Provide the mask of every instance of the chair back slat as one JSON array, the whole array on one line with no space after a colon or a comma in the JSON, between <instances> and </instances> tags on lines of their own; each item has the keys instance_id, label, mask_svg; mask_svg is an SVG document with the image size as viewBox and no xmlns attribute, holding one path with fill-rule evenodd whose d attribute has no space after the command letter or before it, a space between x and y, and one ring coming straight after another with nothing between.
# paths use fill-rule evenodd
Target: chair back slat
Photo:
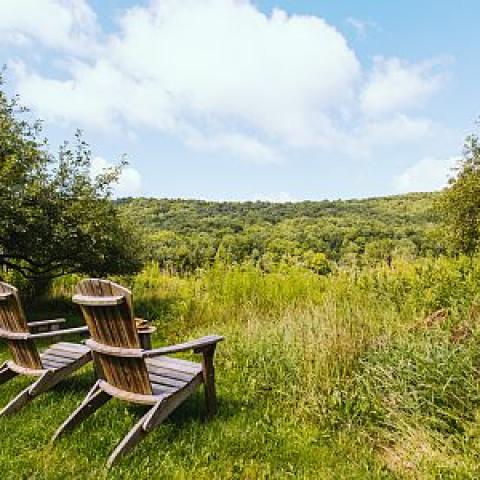
<instances>
[{"instance_id":1,"label":"chair back slat","mask_svg":"<svg viewBox=\"0 0 480 480\"><path fill-rule=\"evenodd\" d=\"M113 347L132 349L141 349L140 342L134 319L131 291L122 286L110 281L99 279L87 279L80 282L75 289L74 301L79 304L92 339L98 343ZM107 382L116 387L133 393L152 394L152 390L146 366L144 359L96 352L94 357L104 375ZM106 297L105 302L96 302L86 297ZM123 301L118 300L117 296L123 296Z\"/></svg>"},{"instance_id":2,"label":"chair back slat","mask_svg":"<svg viewBox=\"0 0 480 480\"><path fill-rule=\"evenodd\" d=\"M20 333L28 333L29 330L19 297L17 289L11 285L0 281L0 294L2 299L0 302L0 328L9 332ZM27 368L38 369L43 369L39 353L33 340L8 339L7 344L14 362L19 365Z\"/></svg>"}]
</instances>

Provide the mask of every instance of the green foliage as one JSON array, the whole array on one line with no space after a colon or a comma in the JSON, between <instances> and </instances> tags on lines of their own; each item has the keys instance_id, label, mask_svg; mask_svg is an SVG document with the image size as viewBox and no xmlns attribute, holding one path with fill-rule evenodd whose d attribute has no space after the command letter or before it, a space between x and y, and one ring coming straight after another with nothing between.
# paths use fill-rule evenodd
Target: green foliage
<instances>
[{"instance_id":1,"label":"green foliage","mask_svg":"<svg viewBox=\"0 0 480 480\"><path fill-rule=\"evenodd\" d=\"M210 266L216 261L239 264L245 262L255 263L268 272L281 264L304 266L319 274L329 273L337 265L358 265L390 262L394 257L411 258L445 253L444 237L437 233L439 219L433 207L435 194L411 194L402 196L363 200L308 202L276 204L265 202L210 202L190 200L144 199L123 199L116 201L120 211L138 221L143 229L146 247L144 259L157 261L162 268L186 274Z\"/></svg>"},{"instance_id":2,"label":"green foliage","mask_svg":"<svg viewBox=\"0 0 480 480\"><path fill-rule=\"evenodd\" d=\"M81 272L99 274L132 271L138 266L137 253L133 247L138 243L132 240L132 232L120 219L110 199L111 186L118 178L121 167L111 169L92 179L90 175L91 152L79 133L76 134L74 145L64 143L61 147L57 159L49 153L46 141L40 138L42 124L29 122L25 109L19 106L17 98L10 99L0 89L0 267L14 270L35 283L41 283L60 275L71 272Z\"/></svg>"},{"instance_id":3,"label":"green foliage","mask_svg":"<svg viewBox=\"0 0 480 480\"><path fill-rule=\"evenodd\" d=\"M466 139L463 158L459 163L456 175L451 179L449 188L444 192L439 204L444 214L446 227L450 234L454 250L470 254L478 250L480 245L480 138L476 135L472 135Z\"/></svg>"}]
</instances>

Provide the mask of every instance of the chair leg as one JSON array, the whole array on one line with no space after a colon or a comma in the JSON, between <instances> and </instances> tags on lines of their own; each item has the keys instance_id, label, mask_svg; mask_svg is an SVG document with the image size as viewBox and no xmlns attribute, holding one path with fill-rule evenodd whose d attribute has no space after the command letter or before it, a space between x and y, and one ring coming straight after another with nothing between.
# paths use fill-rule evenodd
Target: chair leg
<instances>
[{"instance_id":1,"label":"chair leg","mask_svg":"<svg viewBox=\"0 0 480 480\"><path fill-rule=\"evenodd\" d=\"M27 387L8 403L0 412L0 416L10 415L17 412L30 401L34 398L30 393L29 387Z\"/></svg>"},{"instance_id":2,"label":"chair leg","mask_svg":"<svg viewBox=\"0 0 480 480\"><path fill-rule=\"evenodd\" d=\"M213 417L217 411L217 402L215 380L214 360L215 346L214 344L212 348L208 349L203 352L202 367L202 371L204 384L204 388L207 412L207 418Z\"/></svg>"},{"instance_id":3,"label":"chair leg","mask_svg":"<svg viewBox=\"0 0 480 480\"><path fill-rule=\"evenodd\" d=\"M181 391L165 400L158 402L142 417L121 441L110 456L107 462L108 467L112 466L118 459L129 451L138 443L150 432L163 422L180 404L188 398L198 385L198 383L192 383Z\"/></svg>"},{"instance_id":4,"label":"chair leg","mask_svg":"<svg viewBox=\"0 0 480 480\"><path fill-rule=\"evenodd\" d=\"M65 421L56 431L51 440L52 443L60 436L67 432L71 431L84 420L91 415L108 401L112 398L110 395L99 388L97 382L79 406Z\"/></svg>"},{"instance_id":5,"label":"chair leg","mask_svg":"<svg viewBox=\"0 0 480 480\"><path fill-rule=\"evenodd\" d=\"M12 414L18 411L27 403L40 394L49 390L69 375L89 361L91 355L88 353L65 367L60 369L52 370L45 370L43 374L33 383L23 391L21 392L0 411L0 416ZM11 371L5 366L0 369L0 384L16 375L16 373Z\"/></svg>"},{"instance_id":6,"label":"chair leg","mask_svg":"<svg viewBox=\"0 0 480 480\"><path fill-rule=\"evenodd\" d=\"M51 382L52 378L52 371L46 371L41 377L22 391L5 406L0 412L0 416L9 415L18 412L22 408L29 402L39 394L45 392L45 386Z\"/></svg>"},{"instance_id":7,"label":"chair leg","mask_svg":"<svg viewBox=\"0 0 480 480\"><path fill-rule=\"evenodd\" d=\"M6 383L8 381L18 375L17 373L12 370L8 368L9 367L5 365L0 368L0 384Z\"/></svg>"},{"instance_id":8,"label":"chair leg","mask_svg":"<svg viewBox=\"0 0 480 480\"><path fill-rule=\"evenodd\" d=\"M150 431L150 429L145 429L145 423L152 419L155 414L163 412L160 409L161 401L152 407L135 425L127 434L117 446L108 459L107 463L107 467L111 467L115 463L141 441Z\"/></svg>"},{"instance_id":9,"label":"chair leg","mask_svg":"<svg viewBox=\"0 0 480 480\"><path fill-rule=\"evenodd\" d=\"M108 459L107 463L107 467L111 467L115 463L117 462L120 457L124 455L129 451L146 436L148 432L143 429L143 417L128 433L117 446Z\"/></svg>"}]
</instances>

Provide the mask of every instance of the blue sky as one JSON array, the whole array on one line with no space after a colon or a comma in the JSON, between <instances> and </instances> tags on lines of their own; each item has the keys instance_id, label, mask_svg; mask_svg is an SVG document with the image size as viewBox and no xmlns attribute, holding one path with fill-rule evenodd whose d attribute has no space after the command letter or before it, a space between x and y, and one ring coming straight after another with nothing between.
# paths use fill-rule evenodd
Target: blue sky
<instances>
[{"instance_id":1,"label":"blue sky","mask_svg":"<svg viewBox=\"0 0 480 480\"><path fill-rule=\"evenodd\" d=\"M476 0L381 2L377 0L309 1L185 0L3 0L0 4L0 61L8 65L8 89L19 93L35 115L42 118L53 149L80 127L94 150L94 172L117 161L124 152L130 161L117 192L121 195L215 199L291 201L309 199L365 197L441 188L461 151L464 137L473 131L475 119L480 115L478 84L480 61L478 54L480 5Z\"/></svg>"}]
</instances>

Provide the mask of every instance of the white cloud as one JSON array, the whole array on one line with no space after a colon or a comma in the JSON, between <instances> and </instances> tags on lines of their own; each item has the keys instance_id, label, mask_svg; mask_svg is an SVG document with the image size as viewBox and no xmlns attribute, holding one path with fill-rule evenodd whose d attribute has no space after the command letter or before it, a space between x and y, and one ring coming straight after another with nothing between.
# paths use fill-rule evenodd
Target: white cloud
<instances>
[{"instance_id":1,"label":"white cloud","mask_svg":"<svg viewBox=\"0 0 480 480\"><path fill-rule=\"evenodd\" d=\"M386 59L381 57L376 57L374 67L367 84L361 95L361 107L366 114L373 116L400 112L421 106L428 98L440 88L444 80L443 76L434 72L435 63L431 61L418 64L409 64L397 58Z\"/></svg>"},{"instance_id":2,"label":"white cloud","mask_svg":"<svg viewBox=\"0 0 480 480\"><path fill-rule=\"evenodd\" d=\"M352 147L360 150L358 151L368 154L373 147L392 146L404 143L409 143L417 141L424 138L431 133L432 127L430 120L423 118L416 118L400 114L381 120L372 120L365 122L357 132L352 141Z\"/></svg>"},{"instance_id":3,"label":"white cloud","mask_svg":"<svg viewBox=\"0 0 480 480\"><path fill-rule=\"evenodd\" d=\"M245 0L166 0L151 2L150 6L131 8L121 17L119 31L111 36L102 49L97 49L95 59L85 62L79 60L69 61L66 79L49 78L24 68L17 68L18 88L26 102L31 105L45 118L108 128L119 123L157 128L180 136L190 129L196 129L213 144L226 150L243 151L245 156L253 153L270 161L276 156L271 145L279 142L290 145L332 144L335 140L335 129L328 113L353 100L360 71L358 60L340 33L320 18L312 16L290 16L277 9L268 17Z\"/></svg>"},{"instance_id":4,"label":"white cloud","mask_svg":"<svg viewBox=\"0 0 480 480\"><path fill-rule=\"evenodd\" d=\"M363 20L353 17L349 17L346 19L346 23L353 28L360 37L365 37L368 30L371 29L379 30L379 27L377 23L369 20Z\"/></svg>"},{"instance_id":5,"label":"white cloud","mask_svg":"<svg viewBox=\"0 0 480 480\"><path fill-rule=\"evenodd\" d=\"M128 166L123 169L118 182L114 187L113 192L114 196L119 197L135 196L141 193L142 189L142 181L140 173L133 167ZM105 169L109 169L115 166L114 163L110 162L104 158L96 155L92 160L90 172L91 172L92 176L96 176L104 172Z\"/></svg>"},{"instance_id":6,"label":"white cloud","mask_svg":"<svg viewBox=\"0 0 480 480\"><path fill-rule=\"evenodd\" d=\"M95 12L89 6L85 0L1 0L0 5L0 42L4 44L27 45L37 46L39 44L64 50L71 50L79 54L91 52L92 47L91 43L98 31Z\"/></svg>"},{"instance_id":7,"label":"white cloud","mask_svg":"<svg viewBox=\"0 0 480 480\"><path fill-rule=\"evenodd\" d=\"M453 169L459 160L457 156L444 159L426 158L409 167L402 173L394 178L394 186L397 192L401 193L414 192L425 192L438 190L446 186Z\"/></svg>"},{"instance_id":8,"label":"white cloud","mask_svg":"<svg viewBox=\"0 0 480 480\"><path fill-rule=\"evenodd\" d=\"M355 54L339 31L319 17L303 15L290 15L276 8L269 16L261 12L249 0L151 0L147 6L138 6L125 10L119 18L117 30L107 36L98 28L95 16L85 0L6 0L12 11L8 21L0 21L0 38L24 38L41 42L59 50L56 65L65 68L62 77L46 76L17 61L12 64L22 99L44 119L92 128L128 132L131 137L146 127L177 137L192 148L234 155L255 162L279 162L290 148L313 148L357 155L368 155L378 146L416 140L430 128L428 119L409 117L408 111L427 99L441 84L440 76L434 73L432 63L408 64L397 59L376 59L372 74L366 77ZM40 25L24 20L22 13L28 8L32 18L45 7L49 14ZM58 18L51 12L58 7ZM68 56L60 50L69 49Z\"/></svg>"},{"instance_id":9,"label":"white cloud","mask_svg":"<svg viewBox=\"0 0 480 480\"><path fill-rule=\"evenodd\" d=\"M186 142L197 149L208 151L227 150L239 157L255 163L276 163L282 159L277 152L271 147L252 137L238 133L226 133L213 136L206 136L197 130L190 129L188 134L185 135Z\"/></svg>"}]
</instances>

